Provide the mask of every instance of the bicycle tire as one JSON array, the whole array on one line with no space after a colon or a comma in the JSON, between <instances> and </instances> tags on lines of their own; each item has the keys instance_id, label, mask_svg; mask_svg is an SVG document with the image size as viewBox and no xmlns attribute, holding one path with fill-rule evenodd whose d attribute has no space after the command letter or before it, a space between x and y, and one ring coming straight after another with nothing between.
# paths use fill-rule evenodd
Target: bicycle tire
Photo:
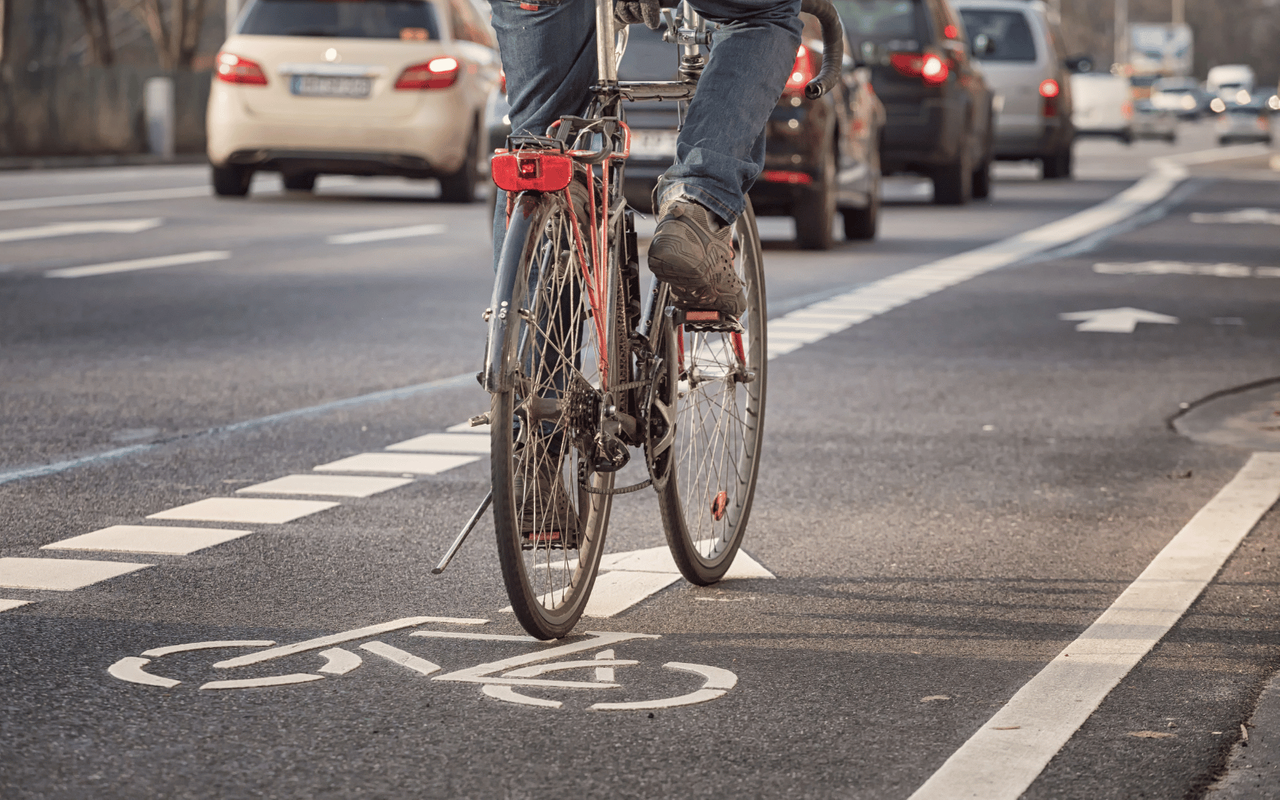
<instances>
[{"instance_id":1,"label":"bicycle tire","mask_svg":"<svg viewBox=\"0 0 1280 800\"><path fill-rule=\"evenodd\" d=\"M618 349L615 318L617 280L614 275L592 303L580 258L590 251L590 234L585 223L576 236L571 226L572 214L562 192L518 197L512 213L529 215L510 307L511 312L499 363L506 378L491 399L491 469L495 531L502 574L514 614L528 633L543 640L567 636L584 610L599 567L610 510L613 475L591 469L591 437L598 426L598 400L593 400L603 380L600 352L606 353L605 364L618 362L607 357ZM586 189L576 180L570 187L576 205L585 207ZM597 331L591 308L610 309L605 327ZM548 494L538 491L540 478L544 485L562 485Z\"/></svg>"},{"instance_id":2,"label":"bicycle tire","mask_svg":"<svg viewBox=\"0 0 1280 800\"><path fill-rule=\"evenodd\" d=\"M736 268L746 287L747 308L740 321L745 332L694 332L667 322L667 335L673 337L677 366L676 391L664 400L674 404L675 431L670 453L651 459L668 469L658 493L664 531L674 560L685 578L696 585L710 585L724 577L741 545L754 499L762 441L767 377L766 304L761 247L750 203L735 224L733 236Z\"/></svg>"}]
</instances>

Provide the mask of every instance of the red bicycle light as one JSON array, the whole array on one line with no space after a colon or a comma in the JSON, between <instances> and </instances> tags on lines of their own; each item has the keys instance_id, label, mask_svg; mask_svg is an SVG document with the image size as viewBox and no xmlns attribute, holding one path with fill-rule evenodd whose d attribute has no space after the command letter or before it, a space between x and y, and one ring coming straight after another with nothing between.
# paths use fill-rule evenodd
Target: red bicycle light
<instances>
[{"instance_id":1,"label":"red bicycle light","mask_svg":"<svg viewBox=\"0 0 1280 800\"><path fill-rule=\"evenodd\" d=\"M1053 79L1045 79L1039 86L1039 92L1042 97L1047 98L1056 98L1060 93L1060 87L1057 81Z\"/></svg>"},{"instance_id":2,"label":"red bicycle light","mask_svg":"<svg viewBox=\"0 0 1280 800\"><path fill-rule=\"evenodd\" d=\"M519 177L523 179L533 179L538 176L539 168L539 162L537 158L530 157L523 159L517 158L517 165Z\"/></svg>"},{"instance_id":3,"label":"red bicycle light","mask_svg":"<svg viewBox=\"0 0 1280 800\"><path fill-rule=\"evenodd\" d=\"M570 156L559 152L534 150L517 152L499 151L491 161L492 178L498 187L509 192L534 191L547 192L563 190L568 185L572 176L573 164Z\"/></svg>"},{"instance_id":4,"label":"red bicycle light","mask_svg":"<svg viewBox=\"0 0 1280 800\"><path fill-rule=\"evenodd\" d=\"M219 52L216 58L216 74L219 79L228 83L250 85L267 85L267 79L261 67L255 62L227 52Z\"/></svg>"},{"instance_id":5,"label":"red bicycle light","mask_svg":"<svg viewBox=\"0 0 1280 800\"><path fill-rule=\"evenodd\" d=\"M459 72L459 62L453 57L435 57L429 61L407 67L398 78L394 88L398 90L423 90L447 88L456 82Z\"/></svg>"}]
</instances>

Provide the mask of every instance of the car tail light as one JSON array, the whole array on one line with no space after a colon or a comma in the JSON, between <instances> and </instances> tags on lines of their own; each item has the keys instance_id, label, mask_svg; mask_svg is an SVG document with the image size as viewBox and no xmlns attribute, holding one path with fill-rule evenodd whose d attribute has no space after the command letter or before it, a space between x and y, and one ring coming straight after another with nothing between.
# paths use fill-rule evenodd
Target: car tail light
<instances>
[{"instance_id":1,"label":"car tail light","mask_svg":"<svg viewBox=\"0 0 1280 800\"><path fill-rule=\"evenodd\" d=\"M1047 118L1050 117L1056 117L1058 113L1058 101L1061 91L1060 87L1057 81L1053 79L1045 79L1039 86L1039 92L1043 99L1043 116Z\"/></svg>"},{"instance_id":2,"label":"car tail light","mask_svg":"<svg viewBox=\"0 0 1280 800\"><path fill-rule=\"evenodd\" d=\"M800 184L811 184L813 180L812 176L802 172L783 170L764 170L761 174L761 178L766 182L777 183Z\"/></svg>"},{"instance_id":3,"label":"car tail light","mask_svg":"<svg viewBox=\"0 0 1280 800\"><path fill-rule=\"evenodd\" d=\"M947 24L944 28L944 36L948 39L957 39L959 36L959 31L957 26L953 24Z\"/></svg>"},{"instance_id":4,"label":"car tail light","mask_svg":"<svg viewBox=\"0 0 1280 800\"><path fill-rule=\"evenodd\" d=\"M802 44L798 49L793 69L789 76L784 89L785 92L802 94L806 86L816 75L816 70L814 66L812 52Z\"/></svg>"},{"instance_id":5,"label":"car tail light","mask_svg":"<svg viewBox=\"0 0 1280 800\"><path fill-rule=\"evenodd\" d=\"M267 79L260 65L253 61L227 52L220 52L216 59L216 73L218 78L225 82L236 84L259 85L267 85Z\"/></svg>"},{"instance_id":6,"label":"car tail light","mask_svg":"<svg viewBox=\"0 0 1280 800\"><path fill-rule=\"evenodd\" d=\"M457 81L460 63L453 57L444 56L434 58L429 61L407 67L398 78L394 88L398 90L422 90L447 88Z\"/></svg>"},{"instance_id":7,"label":"car tail light","mask_svg":"<svg viewBox=\"0 0 1280 800\"><path fill-rule=\"evenodd\" d=\"M1133 105L1129 102L1125 102L1122 107L1122 116L1127 120L1132 118L1133 112Z\"/></svg>"},{"instance_id":8,"label":"car tail light","mask_svg":"<svg viewBox=\"0 0 1280 800\"><path fill-rule=\"evenodd\" d=\"M893 53L890 58L891 65L901 74L907 77L920 77L926 86L937 86L943 84L948 78L950 69L946 61L935 54L905 53Z\"/></svg>"}]
</instances>

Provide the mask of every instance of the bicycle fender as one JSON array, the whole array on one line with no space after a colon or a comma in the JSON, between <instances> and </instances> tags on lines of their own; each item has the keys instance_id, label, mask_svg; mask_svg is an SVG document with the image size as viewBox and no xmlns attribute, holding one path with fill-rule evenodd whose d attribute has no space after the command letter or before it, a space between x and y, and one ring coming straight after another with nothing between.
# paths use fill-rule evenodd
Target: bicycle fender
<instances>
[{"instance_id":1,"label":"bicycle fender","mask_svg":"<svg viewBox=\"0 0 1280 800\"><path fill-rule=\"evenodd\" d=\"M520 193L513 203L508 227L499 258L491 301L482 384L484 389L492 394L510 389L510 373L501 362L502 350L511 316L517 312L514 302L515 285L533 217L542 199L541 193Z\"/></svg>"}]
</instances>

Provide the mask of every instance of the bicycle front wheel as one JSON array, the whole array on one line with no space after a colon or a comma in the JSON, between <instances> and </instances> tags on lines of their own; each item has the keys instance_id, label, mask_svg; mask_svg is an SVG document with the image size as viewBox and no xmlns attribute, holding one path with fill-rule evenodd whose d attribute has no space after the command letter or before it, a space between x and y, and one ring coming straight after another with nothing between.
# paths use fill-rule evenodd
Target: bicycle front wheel
<instances>
[{"instance_id":1,"label":"bicycle front wheel","mask_svg":"<svg viewBox=\"0 0 1280 800\"><path fill-rule=\"evenodd\" d=\"M669 452L656 455L655 461L669 468L669 477L659 491L659 502L667 541L680 572L691 582L702 586L717 582L728 570L742 542L754 496L761 449L766 389L766 310L761 248L753 212L749 204L734 226L733 242L736 268L745 285L747 308L740 321L742 331L712 330L690 324L669 327L668 334L674 337L675 379L667 400L674 406L675 429Z\"/></svg>"},{"instance_id":2,"label":"bicycle front wheel","mask_svg":"<svg viewBox=\"0 0 1280 800\"><path fill-rule=\"evenodd\" d=\"M595 272L584 267L590 234L587 230L574 231L572 214L563 195L521 196L513 213L530 215L514 288L500 361L504 388L493 393L491 416L491 466L498 553L505 585L515 614L528 633L543 640L568 635L584 610L598 570L609 515L613 475L591 469L592 438L598 425L599 401L616 339L611 323L614 304L607 301L617 287L608 280L598 286ZM569 190L585 204L585 188L575 182Z\"/></svg>"}]
</instances>

